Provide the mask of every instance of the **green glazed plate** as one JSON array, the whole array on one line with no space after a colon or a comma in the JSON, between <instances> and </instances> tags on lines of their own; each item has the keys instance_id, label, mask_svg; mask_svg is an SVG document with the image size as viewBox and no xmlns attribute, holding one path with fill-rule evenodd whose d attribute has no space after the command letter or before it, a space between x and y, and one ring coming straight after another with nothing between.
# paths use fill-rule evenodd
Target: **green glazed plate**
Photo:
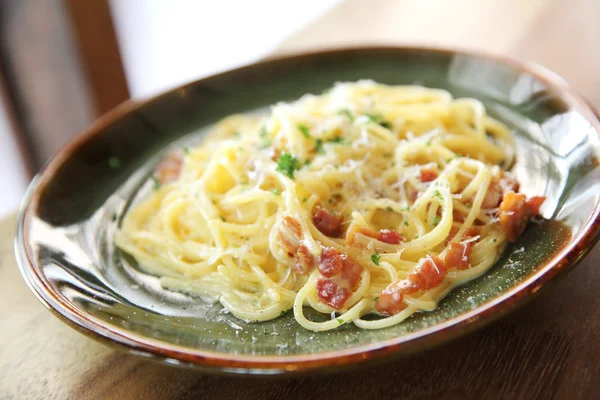
<instances>
[{"instance_id":1,"label":"green glazed plate","mask_svg":"<svg viewBox=\"0 0 600 400\"><path fill-rule=\"evenodd\" d=\"M128 102L106 115L66 147L34 179L23 202L16 241L16 253L23 276L40 301L64 321L92 337L142 355L169 363L193 366L206 370L233 373L274 374L328 370L420 351L488 323L532 297L545 283L574 265L597 240L600 189L599 142L600 123L592 111L560 78L541 67L489 56L445 50L414 48L364 48L327 51L270 60L203 79L140 103ZM416 84L448 90L458 97L470 96L481 100L491 114L513 128L518 144L518 161L514 168L524 193L548 196L541 213L547 220L530 226L518 241L510 246L489 273L451 292L435 311L419 313L399 325L382 330L366 331L347 324L332 332L314 333L301 328L289 314L268 322L250 324L239 321L216 306L208 306L197 299L161 289L157 278L141 272L133 260L116 249L112 240L117 225L158 160L169 148L197 142L211 124L232 113L250 112L280 101L296 99L306 93L319 93L339 81L354 81L365 78L388 84Z\"/></svg>"}]
</instances>

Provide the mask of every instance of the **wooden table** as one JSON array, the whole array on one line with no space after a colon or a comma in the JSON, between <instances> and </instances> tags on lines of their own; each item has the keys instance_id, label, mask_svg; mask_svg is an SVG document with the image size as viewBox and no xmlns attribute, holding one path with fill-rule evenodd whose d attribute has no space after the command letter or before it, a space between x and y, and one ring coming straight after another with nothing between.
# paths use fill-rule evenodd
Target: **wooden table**
<instances>
[{"instance_id":1,"label":"wooden table","mask_svg":"<svg viewBox=\"0 0 600 400\"><path fill-rule=\"evenodd\" d=\"M15 220L14 214L0 223L0 399L197 398L232 399L258 398L401 399L447 398L454 399L538 398L583 399L599 398L600 387L600 246L568 276L511 316L471 335L430 351L374 368L328 376L273 380L207 376L194 371L165 366L112 350L79 334L56 319L36 300L19 275L12 250ZM403 0L397 1L369 1L349 0L287 42L279 52L330 45L365 43L427 43L481 49L536 60L565 76L589 99L600 106L600 2L592 0L562 1L558 0L448 1Z\"/></svg>"}]
</instances>

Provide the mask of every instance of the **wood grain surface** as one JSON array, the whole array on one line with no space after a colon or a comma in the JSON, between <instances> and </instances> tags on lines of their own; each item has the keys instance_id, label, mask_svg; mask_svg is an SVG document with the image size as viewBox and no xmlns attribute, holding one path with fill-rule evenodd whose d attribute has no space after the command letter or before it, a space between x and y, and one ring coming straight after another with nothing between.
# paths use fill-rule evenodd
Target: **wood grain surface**
<instances>
[{"instance_id":1,"label":"wood grain surface","mask_svg":"<svg viewBox=\"0 0 600 400\"><path fill-rule=\"evenodd\" d=\"M112 350L72 330L55 318L37 301L20 276L13 255L14 215L0 223L0 399L147 399L196 398L219 399L361 399L366 398L389 399L591 399L600 397L600 248L596 248L576 269L517 312L482 330L425 353L348 373L291 379L268 379L207 376L191 370L169 367ZM600 2L592 0L471 1L349 0L284 44L279 52L341 44L368 43L425 43L481 49L535 60L558 72L573 83L583 94L600 106Z\"/></svg>"}]
</instances>

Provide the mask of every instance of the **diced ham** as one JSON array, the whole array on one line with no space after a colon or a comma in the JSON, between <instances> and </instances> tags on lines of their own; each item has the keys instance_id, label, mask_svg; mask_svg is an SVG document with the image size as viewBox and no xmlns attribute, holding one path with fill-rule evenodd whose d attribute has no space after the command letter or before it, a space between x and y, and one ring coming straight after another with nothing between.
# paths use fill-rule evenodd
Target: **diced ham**
<instances>
[{"instance_id":1,"label":"diced ham","mask_svg":"<svg viewBox=\"0 0 600 400\"><path fill-rule=\"evenodd\" d=\"M362 265L353 258L349 256L343 255L342 259L343 263L342 269L340 274L342 279L348 282L350 288L354 288L358 281L363 269Z\"/></svg>"},{"instance_id":2,"label":"diced ham","mask_svg":"<svg viewBox=\"0 0 600 400\"><path fill-rule=\"evenodd\" d=\"M324 303L337 310L341 309L346 301L351 295L350 290L337 284L337 283L330 279L318 278L316 285L317 297Z\"/></svg>"},{"instance_id":3,"label":"diced ham","mask_svg":"<svg viewBox=\"0 0 600 400\"><path fill-rule=\"evenodd\" d=\"M395 245L399 244L402 240L402 236L397 232L392 230L384 229L383 229L379 231L377 238L377 239L382 242Z\"/></svg>"},{"instance_id":4,"label":"diced ham","mask_svg":"<svg viewBox=\"0 0 600 400\"><path fill-rule=\"evenodd\" d=\"M375 307L378 312L391 316L397 314L403 310L406 306L403 301L405 295L411 294L419 290L413 283L407 280L402 280L398 282L390 284L387 288L382 291L377 300Z\"/></svg>"},{"instance_id":5,"label":"diced ham","mask_svg":"<svg viewBox=\"0 0 600 400\"><path fill-rule=\"evenodd\" d=\"M156 178L160 184L166 184L174 181L178 179L180 174L183 162L183 152L173 152L165 158L159 162L155 168L155 174Z\"/></svg>"},{"instance_id":6,"label":"diced ham","mask_svg":"<svg viewBox=\"0 0 600 400\"><path fill-rule=\"evenodd\" d=\"M309 273L313 268L315 264L315 260L313 255L309 252L308 248L304 245L300 245L296 253L297 260L295 265L295 269L299 274L304 275Z\"/></svg>"},{"instance_id":7,"label":"diced ham","mask_svg":"<svg viewBox=\"0 0 600 400\"><path fill-rule=\"evenodd\" d=\"M512 191L517 192L519 187L519 184L513 177L506 173L502 173L501 178L497 181L492 181L482 203L481 208L486 209L492 209L498 207L505 193Z\"/></svg>"},{"instance_id":8,"label":"diced ham","mask_svg":"<svg viewBox=\"0 0 600 400\"><path fill-rule=\"evenodd\" d=\"M301 234L301 229L300 225L298 221L292 217L288 215L282 215L281 227L278 233L278 237L283 247L291 258L297 251L300 244Z\"/></svg>"},{"instance_id":9,"label":"diced ham","mask_svg":"<svg viewBox=\"0 0 600 400\"><path fill-rule=\"evenodd\" d=\"M444 261L448 268L452 268L456 269L461 270L467 269L469 265L469 258L474 242L465 243L461 243L451 242L448 246L447 251L444 258Z\"/></svg>"},{"instance_id":10,"label":"diced ham","mask_svg":"<svg viewBox=\"0 0 600 400\"><path fill-rule=\"evenodd\" d=\"M421 167L419 178L421 182L430 182L434 180L438 177L438 171L436 167L432 166Z\"/></svg>"},{"instance_id":11,"label":"diced ham","mask_svg":"<svg viewBox=\"0 0 600 400\"><path fill-rule=\"evenodd\" d=\"M294 268L297 273L302 275L307 274L314 268L315 262L314 258L305 245L301 243L302 232L299 222L294 218L288 215L283 215L280 229L278 233L278 237L284 250L286 251L289 257L295 257L296 261Z\"/></svg>"},{"instance_id":12,"label":"diced ham","mask_svg":"<svg viewBox=\"0 0 600 400\"><path fill-rule=\"evenodd\" d=\"M322 253L318 261L318 269L322 276L317 280L317 297L323 302L336 309L341 309L357 284L363 269L362 265L351 257L341 253L331 247L326 247L322 249Z\"/></svg>"},{"instance_id":13,"label":"diced ham","mask_svg":"<svg viewBox=\"0 0 600 400\"><path fill-rule=\"evenodd\" d=\"M323 276L330 277L337 275L340 273L343 267L343 260L341 255L338 251L331 247L326 247L322 249L321 257L319 257L318 266L319 271Z\"/></svg>"},{"instance_id":14,"label":"diced ham","mask_svg":"<svg viewBox=\"0 0 600 400\"><path fill-rule=\"evenodd\" d=\"M354 224L352 224L348 229L346 236L345 243L349 246L353 246L355 243L357 234L361 234L367 237L375 239L382 242L395 245L400 243L403 239L401 235L397 232L392 230L383 229L377 232L368 228L360 227Z\"/></svg>"},{"instance_id":15,"label":"diced ham","mask_svg":"<svg viewBox=\"0 0 600 400\"><path fill-rule=\"evenodd\" d=\"M499 207L498 218L499 216L499 225L506 235L509 241L515 241L518 236L523 232L530 218L538 214L540 206L544 201L546 197L536 196L528 200L525 195L509 191L504 196L502 202Z\"/></svg>"},{"instance_id":16,"label":"diced ham","mask_svg":"<svg viewBox=\"0 0 600 400\"><path fill-rule=\"evenodd\" d=\"M409 275L406 279L400 279L393 282L382 291L375 304L375 310L386 315L395 315L405 308L403 301L405 295L414 293L420 290L428 290L433 288L440 284L448 273L444 261L435 256L428 256L421 259L418 265Z\"/></svg>"},{"instance_id":17,"label":"diced ham","mask_svg":"<svg viewBox=\"0 0 600 400\"><path fill-rule=\"evenodd\" d=\"M413 283L421 290L428 290L434 288L442 282L448 272L445 264L442 260L435 256L428 256L421 259L418 265L413 272L410 273L407 279Z\"/></svg>"},{"instance_id":18,"label":"diced ham","mask_svg":"<svg viewBox=\"0 0 600 400\"><path fill-rule=\"evenodd\" d=\"M329 212L323 209L318 208L313 214L312 221L316 228L322 233L327 236L332 237L339 237L341 234L340 223L339 219Z\"/></svg>"}]
</instances>

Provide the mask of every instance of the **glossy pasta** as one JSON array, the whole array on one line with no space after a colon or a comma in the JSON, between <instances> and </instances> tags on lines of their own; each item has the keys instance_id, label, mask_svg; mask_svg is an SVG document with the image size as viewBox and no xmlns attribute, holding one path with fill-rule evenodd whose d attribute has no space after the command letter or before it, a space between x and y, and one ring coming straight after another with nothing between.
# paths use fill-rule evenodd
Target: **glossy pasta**
<instances>
[{"instance_id":1,"label":"glossy pasta","mask_svg":"<svg viewBox=\"0 0 600 400\"><path fill-rule=\"evenodd\" d=\"M485 107L475 99L455 99L447 91L414 86L385 86L368 80L337 84L323 95L306 95L294 103L281 103L272 107L268 115L233 115L218 123L204 143L168 157L157 166L154 179L160 184L152 194L131 208L124 219L115 239L118 246L135 258L143 269L159 277L164 288L200 296L204 301L219 302L236 317L248 321L272 320L292 309L297 321L308 330L325 331L349 322L367 330L395 325L419 311L435 310L441 298L454 287L486 272L498 258L507 239L515 240L529 217L536 214L543 197L532 202L515 193L519 185L505 171L513 163L514 145L511 133L504 124L486 115ZM307 306L327 316L326 321L311 321L304 314Z\"/></svg>"}]
</instances>

